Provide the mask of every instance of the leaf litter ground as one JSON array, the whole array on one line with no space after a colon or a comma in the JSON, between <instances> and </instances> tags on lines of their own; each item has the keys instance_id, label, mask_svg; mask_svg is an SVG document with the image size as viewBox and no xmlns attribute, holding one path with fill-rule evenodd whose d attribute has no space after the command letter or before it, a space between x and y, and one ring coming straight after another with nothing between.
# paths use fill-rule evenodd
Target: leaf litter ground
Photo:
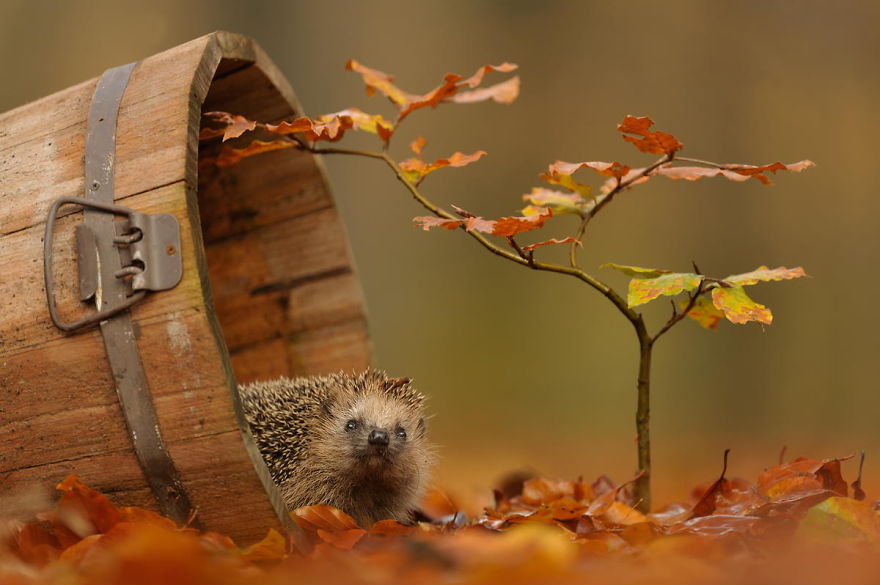
<instances>
[{"instance_id":1,"label":"leaf litter ground","mask_svg":"<svg viewBox=\"0 0 880 585\"><path fill-rule=\"evenodd\" d=\"M325 505L301 508L291 513L302 534L287 537L270 528L264 539L243 549L223 534L182 527L151 511L117 505L72 475L57 485L60 495L55 507L27 523L8 523L0 554L0 584L154 583L173 584L326 583L618 583L876 583L880 574L880 519L876 505L866 501L860 479L848 485L841 473L841 459L814 460L801 458L769 468L752 483L726 477L726 469L716 481L694 489L688 500L647 515L635 510L629 483L617 485L604 476L593 482L545 478L513 479L495 492L495 504L474 518L468 518L452 499L437 489L427 493L416 523L407 525L388 520L363 528L342 511Z\"/></svg>"}]
</instances>

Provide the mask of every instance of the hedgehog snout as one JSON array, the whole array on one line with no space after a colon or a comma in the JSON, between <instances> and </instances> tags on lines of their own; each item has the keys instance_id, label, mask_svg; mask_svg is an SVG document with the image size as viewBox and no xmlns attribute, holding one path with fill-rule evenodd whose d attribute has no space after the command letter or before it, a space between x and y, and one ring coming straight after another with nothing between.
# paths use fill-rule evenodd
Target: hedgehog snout
<instances>
[{"instance_id":1,"label":"hedgehog snout","mask_svg":"<svg viewBox=\"0 0 880 585\"><path fill-rule=\"evenodd\" d=\"M369 433L368 438L368 444L375 447L387 447L390 441L389 436L387 432L383 430L374 429Z\"/></svg>"}]
</instances>

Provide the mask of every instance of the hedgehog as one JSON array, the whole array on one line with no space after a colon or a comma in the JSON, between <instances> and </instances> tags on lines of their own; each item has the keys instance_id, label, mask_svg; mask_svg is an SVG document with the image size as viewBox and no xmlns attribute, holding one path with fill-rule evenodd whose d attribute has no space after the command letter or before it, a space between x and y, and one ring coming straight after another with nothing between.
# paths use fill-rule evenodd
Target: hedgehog
<instances>
[{"instance_id":1,"label":"hedgehog","mask_svg":"<svg viewBox=\"0 0 880 585\"><path fill-rule=\"evenodd\" d=\"M427 440L422 395L412 387L408 378L390 378L383 372L371 369L357 375L339 373L317 377L285 378L242 385L239 389L246 418L256 442L286 505L291 509L309 505L324 504L344 510L364 528L383 518L409 524L424 492L433 455Z\"/></svg>"}]
</instances>

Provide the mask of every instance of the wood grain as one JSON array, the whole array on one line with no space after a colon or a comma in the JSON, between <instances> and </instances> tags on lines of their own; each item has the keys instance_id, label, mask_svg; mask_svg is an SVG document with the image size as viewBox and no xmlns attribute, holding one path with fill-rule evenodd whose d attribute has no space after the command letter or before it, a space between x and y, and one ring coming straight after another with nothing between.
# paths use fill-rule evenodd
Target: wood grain
<instances>
[{"instance_id":1,"label":"wood grain","mask_svg":"<svg viewBox=\"0 0 880 585\"><path fill-rule=\"evenodd\" d=\"M198 169L198 134L202 109L233 111L271 122L300 110L289 84L255 43L236 34L213 33L139 62L120 107L115 165L116 201L143 213L171 213L181 224L183 279L173 290L150 294L131 310L140 351L163 438L204 526L245 542L260 539L268 528L285 522L286 514L244 423L235 383L282 375L307 375L368 366L370 351L361 291L353 270L344 229L327 188L320 162L306 152L284 151L250 159L231 169ZM63 335L48 319L42 270L42 239L48 206L58 197L83 193L83 136L95 78L0 116L0 310L0 445L0 482L4 495L48 488L72 472L122 505L156 506L131 447L100 335L96 328ZM72 232L83 216L74 205L63 209L53 241L55 293L63 318L70 320L95 309L79 302ZM7 497L0 498L0 516L14 516L17 511L4 508Z\"/></svg>"}]
</instances>

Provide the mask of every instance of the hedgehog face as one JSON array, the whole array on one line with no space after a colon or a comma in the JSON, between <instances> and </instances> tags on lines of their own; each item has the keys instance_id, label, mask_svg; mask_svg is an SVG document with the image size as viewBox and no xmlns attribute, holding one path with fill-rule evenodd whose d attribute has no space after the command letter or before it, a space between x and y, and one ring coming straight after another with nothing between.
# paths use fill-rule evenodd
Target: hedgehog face
<instances>
[{"instance_id":1,"label":"hedgehog face","mask_svg":"<svg viewBox=\"0 0 880 585\"><path fill-rule=\"evenodd\" d=\"M424 423L419 413L395 399L379 394L366 394L358 397L335 417L338 426L337 435L342 448L352 460L362 467L377 468L394 464L407 454L414 442L420 442L424 435Z\"/></svg>"}]
</instances>

